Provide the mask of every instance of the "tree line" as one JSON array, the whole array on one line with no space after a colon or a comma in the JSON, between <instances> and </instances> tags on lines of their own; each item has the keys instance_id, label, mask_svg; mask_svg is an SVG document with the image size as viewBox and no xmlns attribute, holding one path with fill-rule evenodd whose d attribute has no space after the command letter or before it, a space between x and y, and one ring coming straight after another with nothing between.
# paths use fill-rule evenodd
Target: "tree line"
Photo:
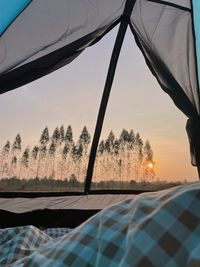
<instances>
[{"instance_id":1,"label":"tree line","mask_svg":"<svg viewBox=\"0 0 200 267\"><path fill-rule=\"evenodd\" d=\"M65 129L63 125L56 127L51 135L47 126L45 127L40 136L38 144L32 147L32 149L28 146L22 151L22 139L20 134L17 134L13 143L7 141L3 147L1 152L0 167L0 178L36 179L35 178L41 179L43 178L50 179L68 180L75 177L77 181L84 182L86 174L91 142L91 136L86 126L84 126L77 141L74 140L71 124ZM121 183L128 182L132 180L137 182L145 180L151 181L155 176L154 169L153 152L148 140L144 143L139 133L135 134L133 130L123 129L118 137L111 131L105 140L100 141L98 148L94 170L93 181L96 182L110 180Z\"/></svg>"}]
</instances>

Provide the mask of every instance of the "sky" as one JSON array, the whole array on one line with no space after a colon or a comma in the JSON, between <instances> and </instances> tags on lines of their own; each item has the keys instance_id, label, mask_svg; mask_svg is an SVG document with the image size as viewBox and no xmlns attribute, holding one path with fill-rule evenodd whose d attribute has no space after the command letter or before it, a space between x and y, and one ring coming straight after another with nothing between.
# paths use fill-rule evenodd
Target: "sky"
<instances>
[{"instance_id":1,"label":"sky","mask_svg":"<svg viewBox=\"0 0 200 267\"><path fill-rule=\"evenodd\" d=\"M77 138L84 125L88 127L90 133L93 134L99 106L112 50L113 47L117 28L107 35L97 44L88 48L77 58L72 63L49 75L20 88L0 96L0 120L1 124L0 139L0 148L4 145L7 140L13 141L17 133L21 134L24 148L28 145L31 147L38 143L42 131L47 125L50 131L63 124L66 128L70 123L74 131L75 138ZM157 179L170 181L183 180L193 181L197 180L197 173L196 169L190 165L189 145L185 129L186 119L185 115L177 109L167 94L163 92L148 68L141 53L136 44L133 35L128 31L122 48L112 89L105 119L101 138L105 138L112 129L117 137L124 127L128 130L132 129L136 132L139 132L143 140L149 140L154 153L155 169Z\"/></svg>"}]
</instances>

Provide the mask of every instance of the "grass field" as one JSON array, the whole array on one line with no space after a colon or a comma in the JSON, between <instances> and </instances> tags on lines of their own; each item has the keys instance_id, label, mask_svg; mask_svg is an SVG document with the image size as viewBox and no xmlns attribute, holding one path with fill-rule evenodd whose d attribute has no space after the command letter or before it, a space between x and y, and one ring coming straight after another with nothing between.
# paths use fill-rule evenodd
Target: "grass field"
<instances>
[{"instance_id":1,"label":"grass field","mask_svg":"<svg viewBox=\"0 0 200 267\"><path fill-rule=\"evenodd\" d=\"M78 191L83 191L84 187L84 183L79 181L75 178L67 180L63 180L47 179L46 178L40 179L36 178L27 180L25 179L12 178L8 179L9 178L5 178L0 180L0 192L14 192L18 191L39 192L47 192L52 191L57 192ZM134 180L128 181L118 181L110 180L106 181L100 181L92 184L91 189L98 190L102 190L106 189L113 190L134 190L155 191L165 189L183 184L180 182L174 182L158 181L150 182L146 181L136 182Z\"/></svg>"}]
</instances>

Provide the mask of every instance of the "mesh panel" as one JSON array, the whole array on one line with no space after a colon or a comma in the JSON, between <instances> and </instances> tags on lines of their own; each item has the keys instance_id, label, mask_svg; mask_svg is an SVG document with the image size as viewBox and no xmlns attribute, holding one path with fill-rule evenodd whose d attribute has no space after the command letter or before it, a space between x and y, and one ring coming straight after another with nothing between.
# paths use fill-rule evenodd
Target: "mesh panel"
<instances>
[{"instance_id":1,"label":"mesh panel","mask_svg":"<svg viewBox=\"0 0 200 267\"><path fill-rule=\"evenodd\" d=\"M187 96L195 109L196 108L199 113L199 102L197 85L196 68L193 33L192 28L192 24L191 13L174 7L150 1L141 0L136 2L131 18L131 23L133 28L136 33L139 45L143 51L146 57L151 69L164 90L169 94L177 106L188 116L192 116L193 110L190 103L187 103ZM179 1L172 1L178 3ZM189 1L184 1L185 3ZM185 94L181 91L183 90Z\"/></svg>"}]
</instances>

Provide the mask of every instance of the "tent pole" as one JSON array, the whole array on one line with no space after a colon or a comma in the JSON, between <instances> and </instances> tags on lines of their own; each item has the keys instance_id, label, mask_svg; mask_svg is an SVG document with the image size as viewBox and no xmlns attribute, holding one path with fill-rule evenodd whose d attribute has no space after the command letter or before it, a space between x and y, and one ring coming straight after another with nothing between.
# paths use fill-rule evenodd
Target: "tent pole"
<instances>
[{"instance_id":1,"label":"tent pole","mask_svg":"<svg viewBox=\"0 0 200 267\"><path fill-rule=\"evenodd\" d=\"M86 195L89 193L92 179L97 149L102 129L104 119L108 101L113 81L117 64L119 56L124 39L127 28L130 20L130 16L132 12L136 0L127 0L126 3L119 28L115 43L110 61L109 67L106 80L102 97L98 115L95 130L91 148L88 165L86 178L85 183L85 189L84 191Z\"/></svg>"}]
</instances>

